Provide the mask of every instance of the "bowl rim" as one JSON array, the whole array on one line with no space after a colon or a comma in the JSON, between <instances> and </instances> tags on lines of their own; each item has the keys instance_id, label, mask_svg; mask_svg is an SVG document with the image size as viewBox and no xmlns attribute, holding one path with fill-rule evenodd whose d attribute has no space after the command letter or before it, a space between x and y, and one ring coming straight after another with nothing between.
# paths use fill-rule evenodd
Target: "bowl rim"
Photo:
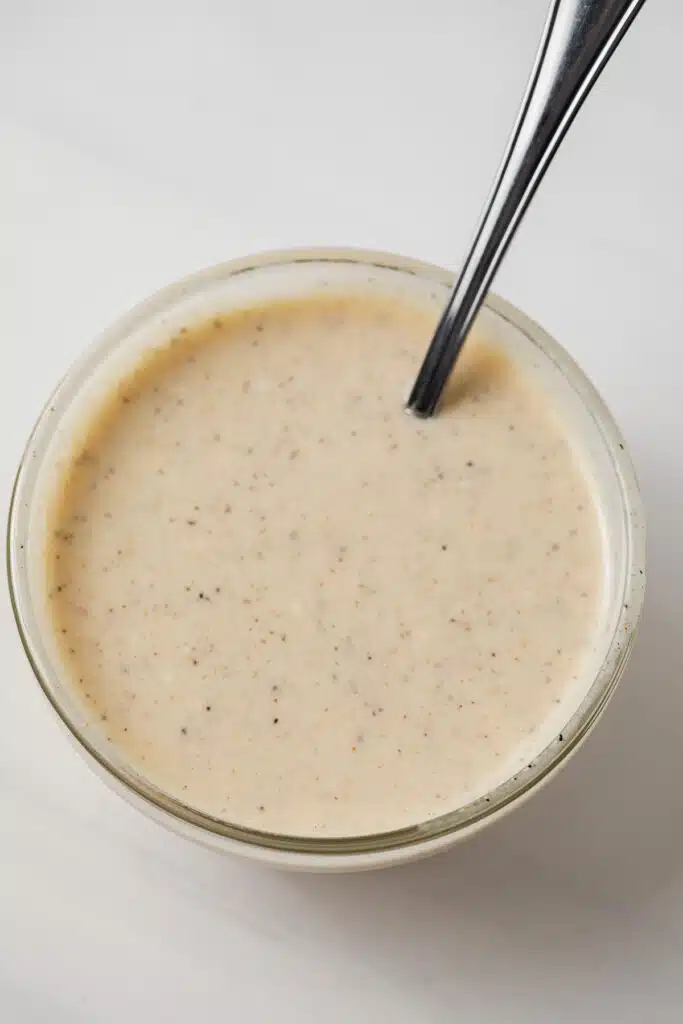
<instances>
[{"instance_id":1,"label":"bowl rim","mask_svg":"<svg viewBox=\"0 0 683 1024\"><path fill-rule=\"evenodd\" d=\"M418 824L391 831L344 837L294 836L261 831L226 822L192 808L116 763L73 719L61 703L50 680L57 674L40 650L40 639L29 623L31 603L26 545L34 490L41 462L57 424L92 372L138 326L214 282L271 267L302 263L357 264L416 276L440 286L453 287L454 274L435 265L385 252L350 248L297 248L269 251L221 263L193 273L161 289L123 315L90 344L62 378L39 415L24 449L12 490L7 526L6 558L11 605L23 648L36 678L56 714L86 758L119 792L157 820L209 845L263 860L307 868L372 867L425 855L469 835L511 810L550 779L585 739L611 697L628 660L643 603L646 574L645 525L644 510L633 465L620 432L604 401L574 360L542 327L507 301L490 292L484 305L523 334L563 375L577 393L613 463L621 487L626 569L615 629L603 661L582 701L565 724L560 742L551 740L528 767L473 802Z\"/></svg>"}]
</instances>

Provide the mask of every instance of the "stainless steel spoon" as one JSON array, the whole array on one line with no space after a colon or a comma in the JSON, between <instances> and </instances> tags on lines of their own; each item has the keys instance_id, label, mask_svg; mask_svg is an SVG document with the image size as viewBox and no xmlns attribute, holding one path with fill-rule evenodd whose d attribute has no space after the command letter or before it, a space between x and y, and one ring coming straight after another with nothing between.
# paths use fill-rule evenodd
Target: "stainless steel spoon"
<instances>
[{"instance_id":1,"label":"stainless steel spoon","mask_svg":"<svg viewBox=\"0 0 683 1024\"><path fill-rule=\"evenodd\" d=\"M422 417L429 417L435 411L444 387L498 267L547 168L584 100L646 0L553 0L533 68L515 125L473 242L432 340L408 400L406 409Z\"/></svg>"}]
</instances>

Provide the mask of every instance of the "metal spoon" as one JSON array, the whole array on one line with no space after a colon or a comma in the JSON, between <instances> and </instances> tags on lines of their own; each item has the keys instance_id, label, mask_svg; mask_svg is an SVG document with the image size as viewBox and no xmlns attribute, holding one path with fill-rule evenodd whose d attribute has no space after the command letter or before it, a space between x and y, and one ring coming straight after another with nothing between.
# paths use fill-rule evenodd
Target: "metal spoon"
<instances>
[{"instance_id":1,"label":"metal spoon","mask_svg":"<svg viewBox=\"0 0 683 1024\"><path fill-rule=\"evenodd\" d=\"M442 392L498 267L547 168L583 102L643 4L645 0L553 0L532 71L515 125L473 242L432 340L407 402L407 410L421 417L430 417L435 410Z\"/></svg>"}]
</instances>

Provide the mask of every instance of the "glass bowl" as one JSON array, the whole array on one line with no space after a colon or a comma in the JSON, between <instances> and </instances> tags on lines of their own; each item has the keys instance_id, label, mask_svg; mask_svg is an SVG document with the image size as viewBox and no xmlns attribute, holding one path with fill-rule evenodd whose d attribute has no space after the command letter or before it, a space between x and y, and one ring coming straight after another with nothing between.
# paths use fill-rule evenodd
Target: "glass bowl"
<instances>
[{"instance_id":1,"label":"glass bowl","mask_svg":"<svg viewBox=\"0 0 683 1024\"><path fill-rule=\"evenodd\" d=\"M508 350L538 378L566 420L577 453L593 483L602 526L604 553L604 592L595 647L575 692L562 705L562 719L554 723L552 734L525 769L479 799L430 820L391 832L338 838L287 836L253 830L207 816L159 789L132 769L87 715L69 681L53 635L48 609L44 570L50 498L78 432L85 429L92 410L149 349L167 341L185 323L204 320L227 310L328 287L404 296L431 307L444 305L454 277L438 267L383 253L332 249L275 252L221 264L169 286L135 308L107 330L72 368L54 392L34 428L17 475L10 508L8 532L8 575L16 622L31 666L50 704L87 760L120 794L157 821L215 849L237 853L275 865L314 870L349 870L381 867L427 855L454 844L505 814L551 777L591 730L616 687L630 654L643 599L645 579L645 538L643 510L632 465L617 427L598 394L568 354L537 325L504 300L490 294L480 316L481 331Z\"/></svg>"}]
</instances>

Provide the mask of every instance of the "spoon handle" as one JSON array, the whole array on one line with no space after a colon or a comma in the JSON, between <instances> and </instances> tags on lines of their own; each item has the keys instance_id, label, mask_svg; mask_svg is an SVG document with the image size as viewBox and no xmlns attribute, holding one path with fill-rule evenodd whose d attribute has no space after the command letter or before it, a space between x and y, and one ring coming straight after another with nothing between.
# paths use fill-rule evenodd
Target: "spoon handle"
<instances>
[{"instance_id":1,"label":"spoon handle","mask_svg":"<svg viewBox=\"0 0 683 1024\"><path fill-rule=\"evenodd\" d=\"M407 409L422 417L428 417L434 412L446 382L499 265L532 197L564 136L586 97L643 4L645 0L553 0L531 74L515 125L473 242L419 372L407 403Z\"/></svg>"}]
</instances>

